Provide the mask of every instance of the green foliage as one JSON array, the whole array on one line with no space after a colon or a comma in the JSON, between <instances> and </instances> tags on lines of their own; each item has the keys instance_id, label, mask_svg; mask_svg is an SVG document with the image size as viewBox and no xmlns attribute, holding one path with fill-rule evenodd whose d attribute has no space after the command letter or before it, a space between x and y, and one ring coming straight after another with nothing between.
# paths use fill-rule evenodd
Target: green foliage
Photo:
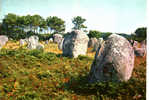
<instances>
[{"instance_id":1,"label":"green foliage","mask_svg":"<svg viewBox=\"0 0 149 100\"><path fill-rule=\"evenodd\" d=\"M60 33L65 31L65 21L64 21L61 19L55 16L51 17L51 16L46 19L48 27L50 27L51 31L53 31L55 33Z\"/></svg>"},{"instance_id":2,"label":"green foliage","mask_svg":"<svg viewBox=\"0 0 149 100\"><path fill-rule=\"evenodd\" d=\"M46 71L39 72L37 73L37 77L40 79L45 78L49 78L51 75L49 69L48 71L44 72Z\"/></svg>"},{"instance_id":3,"label":"green foliage","mask_svg":"<svg viewBox=\"0 0 149 100\"><path fill-rule=\"evenodd\" d=\"M51 38L52 38L53 34L40 34L36 35L38 36L40 41L50 40L48 39Z\"/></svg>"},{"instance_id":4,"label":"green foliage","mask_svg":"<svg viewBox=\"0 0 149 100\"><path fill-rule=\"evenodd\" d=\"M96 30L90 30L88 35L90 39L91 38L100 38L101 36L101 32L100 32Z\"/></svg>"},{"instance_id":5,"label":"green foliage","mask_svg":"<svg viewBox=\"0 0 149 100\"><path fill-rule=\"evenodd\" d=\"M101 37L105 40L113 33L109 32L102 32L101 35Z\"/></svg>"},{"instance_id":6,"label":"green foliage","mask_svg":"<svg viewBox=\"0 0 149 100\"><path fill-rule=\"evenodd\" d=\"M0 22L0 35L6 35L10 38L15 39L13 40L18 40L24 38L29 37L29 36L41 33L49 33L49 29L55 33L61 33L65 31L65 21L62 20L62 19L55 16L51 17L51 16L46 19L46 21L42 16L35 14L37 15L34 15L30 16L32 15L21 16L15 15L17 14L7 13L9 14L5 16L2 22L1 24ZM43 40L43 36L42 39L40 40ZM41 34L40 36L42 36Z\"/></svg>"},{"instance_id":7,"label":"green foliage","mask_svg":"<svg viewBox=\"0 0 149 100\"><path fill-rule=\"evenodd\" d=\"M132 34L132 38L137 41L142 42L140 41L146 40L147 32L147 28L145 27L140 27L142 28L137 28L135 32L135 34Z\"/></svg>"},{"instance_id":8,"label":"green foliage","mask_svg":"<svg viewBox=\"0 0 149 100\"><path fill-rule=\"evenodd\" d=\"M0 53L0 81L1 79L0 86L0 99L3 100L51 100L55 99L56 100L66 99L71 100L75 99L84 100L86 99L91 100L127 100L138 99L145 100L146 94L146 64L144 63L140 64L139 66L135 67L133 72L132 77L128 82L115 83L109 82L98 82L91 84L88 83L88 76L93 59L89 57L85 56L80 56L77 58L70 58L64 57L60 54L56 54L48 52L44 52L40 50L29 50L20 48L16 50L2 49Z\"/></svg>"},{"instance_id":9,"label":"green foliage","mask_svg":"<svg viewBox=\"0 0 149 100\"><path fill-rule=\"evenodd\" d=\"M98 38L96 39L101 38L103 38L105 41L108 37L109 36L113 33L109 32L102 32L95 30L90 30L88 35L90 39L91 38Z\"/></svg>"},{"instance_id":10,"label":"green foliage","mask_svg":"<svg viewBox=\"0 0 149 100\"><path fill-rule=\"evenodd\" d=\"M80 16L76 16L78 17L74 17L72 20L72 22L74 25L73 29L77 30L81 30L82 29L87 28L83 23L87 20L83 18Z\"/></svg>"}]
</instances>

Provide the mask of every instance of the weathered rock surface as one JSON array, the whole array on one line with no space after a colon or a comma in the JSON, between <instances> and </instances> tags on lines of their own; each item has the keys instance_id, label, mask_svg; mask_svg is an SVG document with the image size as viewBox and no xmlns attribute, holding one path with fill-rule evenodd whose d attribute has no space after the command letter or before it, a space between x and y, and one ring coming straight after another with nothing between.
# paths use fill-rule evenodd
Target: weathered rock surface
<instances>
[{"instance_id":1,"label":"weathered rock surface","mask_svg":"<svg viewBox=\"0 0 149 100\"><path fill-rule=\"evenodd\" d=\"M54 41L53 39L54 43L60 43L62 41L63 37L61 34L55 34L53 35Z\"/></svg>"},{"instance_id":2,"label":"weathered rock surface","mask_svg":"<svg viewBox=\"0 0 149 100\"><path fill-rule=\"evenodd\" d=\"M108 37L108 38L103 44L100 49L98 49L96 53L95 58L91 67L90 73L89 76L89 81L90 83L98 81L100 82L107 81L119 82L120 81L128 81L130 78L131 77L134 66L134 52L133 48L129 42L124 37L114 34Z\"/></svg>"},{"instance_id":3,"label":"weathered rock surface","mask_svg":"<svg viewBox=\"0 0 149 100\"><path fill-rule=\"evenodd\" d=\"M96 38L91 38L88 43L88 47L94 47L95 43L96 45L98 41Z\"/></svg>"},{"instance_id":4,"label":"weathered rock surface","mask_svg":"<svg viewBox=\"0 0 149 100\"><path fill-rule=\"evenodd\" d=\"M64 39L62 39L62 41L58 43L58 47L61 51L63 47L63 43Z\"/></svg>"},{"instance_id":5,"label":"weathered rock surface","mask_svg":"<svg viewBox=\"0 0 149 100\"><path fill-rule=\"evenodd\" d=\"M145 49L143 48L134 48L135 55L138 56L143 57L145 54Z\"/></svg>"},{"instance_id":6,"label":"weathered rock surface","mask_svg":"<svg viewBox=\"0 0 149 100\"><path fill-rule=\"evenodd\" d=\"M145 56L147 51L146 46L146 41L145 40L141 42L140 45L141 46L139 46L134 43L133 47L134 49L135 55L137 56L144 57ZM139 44L139 43L138 42L138 44Z\"/></svg>"},{"instance_id":7,"label":"weathered rock surface","mask_svg":"<svg viewBox=\"0 0 149 100\"><path fill-rule=\"evenodd\" d=\"M29 36L28 42L28 46L26 46L30 49L36 49L36 47L38 44L38 40L39 40L38 36L31 36L30 38Z\"/></svg>"},{"instance_id":8,"label":"weathered rock surface","mask_svg":"<svg viewBox=\"0 0 149 100\"><path fill-rule=\"evenodd\" d=\"M4 35L0 35L0 49L5 45L8 40L8 37Z\"/></svg>"},{"instance_id":9,"label":"weathered rock surface","mask_svg":"<svg viewBox=\"0 0 149 100\"><path fill-rule=\"evenodd\" d=\"M64 37L63 46L62 51L63 49L63 55L66 56L73 57L75 58L79 56L80 55L86 55L86 53L87 51L89 38L88 37L84 32L78 30L74 30L76 31L71 31L73 32L69 33Z\"/></svg>"},{"instance_id":10,"label":"weathered rock surface","mask_svg":"<svg viewBox=\"0 0 149 100\"><path fill-rule=\"evenodd\" d=\"M99 38L98 41L99 42L96 42L93 48L92 52L93 52L97 51L98 47L100 49L101 46L104 41L103 38Z\"/></svg>"}]
</instances>

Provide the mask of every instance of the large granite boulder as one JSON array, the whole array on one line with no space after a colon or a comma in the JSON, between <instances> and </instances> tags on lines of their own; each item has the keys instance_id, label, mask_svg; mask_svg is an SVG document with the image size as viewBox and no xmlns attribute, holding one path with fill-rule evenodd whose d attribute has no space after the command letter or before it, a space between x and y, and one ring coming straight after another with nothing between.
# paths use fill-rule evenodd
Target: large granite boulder
<instances>
[{"instance_id":1,"label":"large granite boulder","mask_svg":"<svg viewBox=\"0 0 149 100\"><path fill-rule=\"evenodd\" d=\"M100 49L101 46L104 41L103 38L99 38L98 40L94 45L92 52L93 52L97 51L98 47Z\"/></svg>"},{"instance_id":2,"label":"large granite boulder","mask_svg":"<svg viewBox=\"0 0 149 100\"><path fill-rule=\"evenodd\" d=\"M38 40L39 40L38 36L32 36L28 38L28 46L26 46L30 49L36 49L36 47L38 44Z\"/></svg>"},{"instance_id":3,"label":"large granite boulder","mask_svg":"<svg viewBox=\"0 0 149 100\"><path fill-rule=\"evenodd\" d=\"M4 35L0 35L0 49L5 45L8 40L8 37Z\"/></svg>"},{"instance_id":4,"label":"large granite boulder","mask_svg":"<svg viewBox=\"0 0 149 100\"><path fill-rule=\"evenodd\" d=\"M96 38L91 38L88 43L88 47L94 47L95 43L96 45L98 41Z\"/></svg>"},{"instance_id":5,"label":"large granite boulder","mask_svg":"<svg viewBox=\"0 0 149 100\"><path fill-rule=\"evenodd\" d=\"M78 30L74 30L76 31L71 31L73 32L69 33L64 37L63 46L62 51L63 49L63 55L66 56L73 57L75 58L79 56L80 55L86 55L86 53L87 51L89 38L88 37L84 32Z\"/></svg>"},{"instance_id":6,"label":"large granite boulder","mask_svg":"<svg viewBox=\"0 0 149 100\"><path fill-rule=\"evenodd\" d=\"M54 34L53 36L54 40L53 38L54 43L60 43L62 41L63 37L61 34Z\"/></svg>"},{"instance_id":7,"label":"large granite boulder","mask_svg":"<svg viewBox=\"0 0 149 100\"><path fill-rule=\"evenodd\" d=\"M128 81L130 78L131 77L134 66L134 52L133 48L129 42L123 37L116 34L112 34L112 35L108 37L108 38L101 46L101 48L96 51L96 53L95 58L91 67L90 73L89 76L89 81L90 83L95 82L114 81L112 82Z\"/></svg>"}]
</instances>

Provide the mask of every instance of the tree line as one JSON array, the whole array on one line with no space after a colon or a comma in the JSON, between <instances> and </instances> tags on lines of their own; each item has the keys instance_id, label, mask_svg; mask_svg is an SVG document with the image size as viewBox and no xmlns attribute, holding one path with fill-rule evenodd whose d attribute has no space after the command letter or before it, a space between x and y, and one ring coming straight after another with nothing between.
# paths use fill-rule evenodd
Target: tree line
<instances>
[{"instance_id":1,"label":"tree line","mask_svg":"<svg viewBox=\"0 0 149 100\"><path fill-rule=\"evenodd\" d=\"M44 18L41 16L37 14L36 15L32 15L20 16L12 13L8 13L4 18L0 24L0 35L6 35L10 38L15 39L15 40L28 37L35 34L39 36L39 38L43 38L40 40L44 40L47 39L52 36L52 35L56 33L61 34L62 34L65 32L65 28L66 28L65 22L63 19L59 18L56 16L50 16L46 18ZM124 34L120 34L128 39L132 39L134 40L141 41L145 40L147 35L146 34L147 28L145 27L140 27L142 28L137 28L134 33L135 34L128 35ZM73 22L74 27L72 27L72 30L82 30L86 32L87 26L84 25L84 22L87 20L79 16L77 16L72 19L72 24ZM95 30L90 30L88 35L90 39L94 37L99 38L101 37L105 39L111 34L113 33L109 32L102 32ZM44 33L45 34L40 34L40 33Z\"/></svg>"},{"instance_id":2,"label":"tree line","mask_svg":"<svg viewBox=\"0 0 149 100\"><path fill-rule=\"evenodd\" d=\"M0 24L0 34L3 34L8 36L14 39L19 38L23 38L27 36L25 35L30 35L42 33L49 34L49 33L52 34L57 33L61 34L65 32L65 26L66 28L65 21L63 19L59 18L56 16L50 16L46 18L44 18L41 16L37 14L36 15L32 15L20 16L12 13L8 13L4 18ZM87 28L83 23L87 20L81 17L82 16L77 16L72 19L72 24L73 22L74 26L72 29L83 29Z\"/></svg>"}]
</instances>

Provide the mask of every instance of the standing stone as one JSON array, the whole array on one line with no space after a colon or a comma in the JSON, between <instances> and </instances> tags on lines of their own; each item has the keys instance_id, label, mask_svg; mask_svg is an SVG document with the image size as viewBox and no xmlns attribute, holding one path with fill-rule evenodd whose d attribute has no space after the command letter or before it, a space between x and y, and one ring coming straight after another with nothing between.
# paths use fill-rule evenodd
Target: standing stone
<instances>
[{"instance_id":1,"label":"standing stone","mask_svg":"<svg viewBox=\"0 0 149 100\"><path fill-rule=\"evenodd\" d=\"M128 81L130 78L131 77L134 66L134 52L133 48L129 42L124 37L114 34L108 37L108 38L103 44L100 49L98 49L96 53L95 58L92 64L89 76L89 81L90 83L100 81L98 82L109 81L117 82L122 81Z\"/></svg>"},{"instance_id":2,"label":"standing stone","mask_svg":"<svg viewBox=\"0 0 149 100\"><path fill-rule=\"evenodd\" d=\"M133 45L133 46L135 53L136 56L144 57L146 54L146 50L147 52L146 47L146 41L145 40L140 43L141 46L140 47Z\"/></svg>"},{"instance_id":3,"label":"standing stone","mask_svg":"<svg viewBox=\"0 0 149 100\"><path fill-rule=\"evenodd\" d=\"M24 46L26 43L25 39L20 39L19 44L21 45L19 46Z\"/></svg>"},{"instance_id":4,"label":"standing stone","mask_svg":"<svg viewBox=\"0 0 149 100\"><path fill-rule=\"evenodd\" d=\"M53 35L54 39L54 43L58 43L62 41L63 37L61 34L55 34Z\"/></svg>"},{"instance_id":5,"label":"standing stone","mask_svg":"<svg viewBox=\"0 0 149 100\"><path fill-rule=\"evenodd\" d=\"M91 38L88 43L88 47L94 47L95 43L96 45L98 41L96 38Z\"/></svg>"},{"instance_id":6,"label":"standing stone","mask_svg":"<svg viewBox=\"0 0 149 100\"><path fill-rule=\"evenodd\" d=\"M95 44L92 51L93 52L97 51L98 47L100 49L101 46L104 40L102 39L104 38L99 38L97 42Z\"/></svg>"},{"instance_id":7,"label":"standing stone","mask_svg":"<svg viewBox=\"0 0 149 100\"><path fill-rule=\"evenodd\" d=\"M141 48L134 48L134 51L136 56L143 57L144 56L146 52L145 53L145 49Z\"/></svg>"},{"instance_id":8,"label":"standing stone","mask_svg":"<svg viewBox=\"0 0 149 100\"><path fill-rule=\"evenodd\" d=\"M31 36L30 38L29 36L28 42L28 46L26 46L30 49L36 49L36 47L38 44L38 40L39 40L38 36Z\"/></svg>"},{"instance_id":9,"label":"standing stone","mask_svg":"<svg viewBox=\"0 0 149 100\"><path fill-rule=\"evenodd\" d=\"M63 47L63 43L64 39L62 39L62 41L58 43L58 47L61 51Z\"/></svg>"},{"instance_id":10,"label":"standing stone","mask_svg":"<svg viewBox=\"0 0 149 100\"><path fill-rule=\"evenodd\" d=\"M8 37L4 35L0 35L0 49L5 45L8 40Z\"/></svg>"},{"instance_id":11,"label":"standing stone","mask_svg":"<svg viewBox=\"0 0 149 100\"><path fill-rule=\"evenodd\" d=\"M74 30L76 31L71 31L73 32L69 33L64 37L63 46L62 51L63 49L63 55L66 56L73 57L75 58L79 56L80 55L86 55L86 53L87 51L89 38L88 37L84 32L78 30Z\"/></svg>"}]
</instances>

